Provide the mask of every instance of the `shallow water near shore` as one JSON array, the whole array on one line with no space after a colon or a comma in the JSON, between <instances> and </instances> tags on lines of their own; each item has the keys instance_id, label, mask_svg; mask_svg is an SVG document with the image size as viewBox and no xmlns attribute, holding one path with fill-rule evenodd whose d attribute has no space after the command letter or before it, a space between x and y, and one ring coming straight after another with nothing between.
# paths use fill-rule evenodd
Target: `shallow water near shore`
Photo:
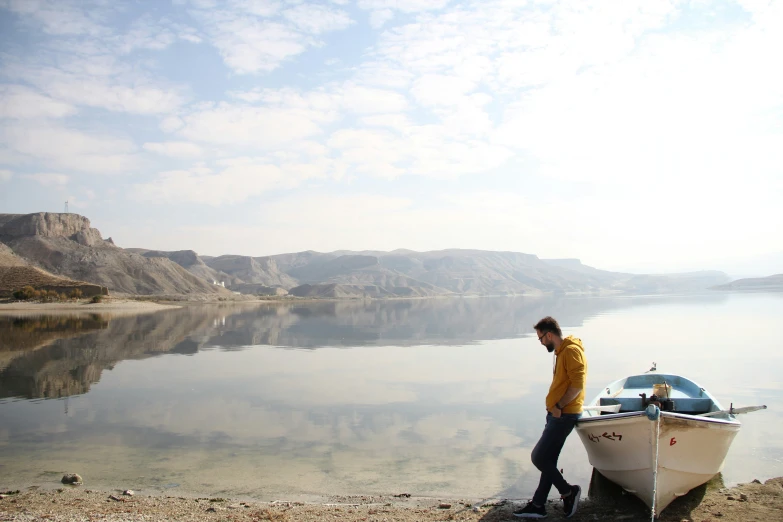
<instances>
[{"instance_id":1,"label":"shallow water near shore","mask_svg":"<svg viewBox=\"0 0 783 522\"><path fill-rule=\"evenodd\" d=\"M251 305L202 305L135 316L92 314L66 316L0 317L0 490L35 485L56 487L63 472L79 472L89 486L253 498L321 498L333 495L410 493L417 496L530 498L539 478L528 457L544 425L543 399L551 378L552 358L538 342L531 327L543 315L558 317L565 332L583 339L589 360L588 398L612 380L648 369L654 360L661 372L683 374L711 391L726 407L767 404L769 409L740 417L743 425L730 450L723 473L726 485L783 475L783 414L783 352L774 332L783 314L783 294L709 294L702 295L611 298L493 298ZM592 471L579 438L573 434L559 461L568 480L587 489Z\"/></svg>"}]
</instances>

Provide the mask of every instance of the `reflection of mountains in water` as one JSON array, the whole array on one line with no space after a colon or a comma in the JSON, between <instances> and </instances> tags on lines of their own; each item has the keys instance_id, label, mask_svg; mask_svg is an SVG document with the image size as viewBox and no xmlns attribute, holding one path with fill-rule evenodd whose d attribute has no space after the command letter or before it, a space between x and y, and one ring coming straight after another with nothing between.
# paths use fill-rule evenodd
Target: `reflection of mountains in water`
<instances>
[{"instance_id":1,"label":"reflection of mountains in water","mask_svg":"<svg viewBox=\"0 0 783 522\"><path fill-rule=\"evenodd\" d=\"M727 296L713 295L679 297L589 298L542 297L538 298L508 297L373 301L337 301L252 309L237 312L220 319L221 324L201 346L228 349L257 345L268 345L302 348L379 345L407 346L441 344L469 344L487 340L514 338L532 334L534 324L545 315L555 316L564 328L580 326L587 318L629 307L652 306L669 303L703 303L724 301Z\"/></svg>"},{"instance_id":2,"label":"reflection of mountains in water","mask_svg":"<svg viewBox=\"0 0 783 522\"><path fill-rule=\"evenodd\" d=\"M47 344L51 341L72 335L79 335L86 331L104 328L108 325L108 321L102 316L94 314L83 316L44 316L22 317L0 317L0 354L23 350L29 350Z\"/></svg>"},{"instance_id":3,"label":"reflection of mountains in water","mask_svg":"<svg viewBox=\"0 0 783 522\"><path fill-rule=\"evenodd\" d=\"M92 383L98 382L102 371L125 359L139 359L158 354L175 351L177 339L183 339L193 330L203 326L195 319L178 322L184 312L176 309L177 314L156 314L114 318L98 315L83 317L52 316L27 319L0 317L0 397L55 398L86 393Z\"/></svg>"},{"instance_id":4,"label":"reflection of mountains in water","mask_svg":"<svg viewBox=\"0 0 783 522\"><path fill-rule=\"evenodd\" d=\"M700 304L726 300L722 293L702 296L631 298L492 298L335 302L241 306L196 306L144 315L111 318L96 315L85 318L40 317L33 320L0 317L0 397L55 398L84 393L100 378L101 372L126 359L140 359L168 353L191 354L210 348L230 350L256 345L267 345L313 349L325 346L468 344L485 340L514 338L532 334L532 325L545 315L555 316L564 328L580 326L585 319L623 308L666 304L674 302Z\"/></svg>"}]
</instances>

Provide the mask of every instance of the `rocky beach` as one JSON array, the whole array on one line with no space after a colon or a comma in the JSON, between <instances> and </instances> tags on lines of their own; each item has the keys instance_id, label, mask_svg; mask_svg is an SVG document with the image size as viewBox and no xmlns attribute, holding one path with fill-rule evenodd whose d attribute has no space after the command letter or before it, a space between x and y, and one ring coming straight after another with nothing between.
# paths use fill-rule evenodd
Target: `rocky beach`
<instances>
[{"instance_id":1,"label":"rocky beach","mask_svg":"<svg viewBox=\"0 0 783 522\"><path fill-rule=\"evenodd\" d=\"M34 302L12 301L0 302L0 314L16 316L44 313L48 314L89 312L90 313L110 313L114 316L118 313L150 313L162 310L178 308L175 304L166 304L149 301L142 301L133 299L107 298L102 302L81 302L77 301L67 302Z\"/></svg>"},{"instance_id":2,"label":"rocky beach","mask_svg":"<svg viewBox=\"0 0 783 522\"><path fill-rule=\"evenodd\" d=\"M5 491L0 496L0 520L5 522L58 521L248 521L308 521L339 520L362 522L465 521L497 521L514 519L512 512L524 499L472 499L422 498L403 493L384 496L334 496L311 502L284 499L262 502L256 500L213 497L150 495L142 491L116 490L94 490L85 485L66 485L53 489L46 489L47 485L31 485L22 490ZM718 522L772 521L783 519L783 477L762 481L757 481L728 488L721 486L716 479L692 491L669 506L657 520L677 522ZM630 495L611 490L606 494L594 494L582 500L579 510L571 520L640 522L650 520L649 512L642 503ZM562 505L559 501L549 501L548 520L564 520Z\"/></svg>"}]
</instances>

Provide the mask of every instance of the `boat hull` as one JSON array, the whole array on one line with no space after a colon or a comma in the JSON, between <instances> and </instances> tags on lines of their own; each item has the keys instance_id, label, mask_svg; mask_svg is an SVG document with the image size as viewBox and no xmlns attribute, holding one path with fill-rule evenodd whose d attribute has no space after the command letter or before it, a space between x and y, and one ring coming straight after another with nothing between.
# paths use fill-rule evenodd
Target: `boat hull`
<instances>
[{"instance_id":1,"label":"boat hull","mask_svg":"<svg viewBox=\"0 0 783 522\"><path fill-rule=\"evenodd\" d=\"M645 412L630 412L582 418L575 428L586 449L590 463L604 476L638 497L648 505L656 517L677 497L706 482L721 471L729 448L740 427L740 422L658 411L657 418L650 419Z\"/></svg>"}]
</instances>

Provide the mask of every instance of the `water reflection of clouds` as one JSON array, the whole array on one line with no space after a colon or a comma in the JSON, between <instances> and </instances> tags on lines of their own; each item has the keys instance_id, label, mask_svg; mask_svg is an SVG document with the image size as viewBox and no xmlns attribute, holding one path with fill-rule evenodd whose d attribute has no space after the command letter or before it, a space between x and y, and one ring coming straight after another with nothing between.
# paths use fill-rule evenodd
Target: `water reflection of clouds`
<instances>
[{"instance_id":1,"label":"water reflection of clouds","mask_svg":"<svg viewBox=\"0 0 783 522\"><path fill-rule=\"evenodd\" d=\"M130 447L148 456L151 449L138 446L143 440L154 447L185 448L180 458L204 460L196 455L206 450L220 455L248 473L245 467L278 460L284 469L259 473L290 491L302 491L297 483L303 473L310 477L305 483L331 478L333 487L364 491L360 476L387 492L391 485L388 473L374 471L386 468L396 470L391 481L427 494L475 490L476 479L492 485L502 479L491 475L501 469L507 482L510 470L519 474L527 466L529 451L510 427L487 414L464 412L464 404L484 405L518 398L535 379L519 370L519 343L525 340L458 349L439 346L420 347L408 351L393 347L350 350L294 351L263 347L232 353L207 352L185 359L172 356L124 363L105 375L92 394L71 402L71 438L78 433L72 449L83 460L91 460L89 447L111 444L111 433L125 434L115 442L120 455ZM258 455L251 459L246 454L241 462L225 454L231 449L256 447ZM52 427L37 423L27 428L39 433L52 433ZM238 488L232 475L220 478ZM495 365L475 362L495 359ZM548 369L548 357L543 352L544 367ZM527 365L525 371L535 371L535 365ZM436 361L432 365L422 364L422 360ZM354 371L362 367L360 378Z\"/></svg>"},{"instance_id":2,"label":"water reflection of clouds","mask_svg":"<svg viewBox=\"0 0 783 522\"><path fill-rule=\"evenodd\" d=\"M536 346L528 339L504 341L494 341L478 347L423 346L402 350L397 347L358 348L349 350L324 348L316 351L292 351L260 346L229 354L212 351L187 360L171 356L143 362L130 362L119 366L103 380L116 387L174 390L189 390L195 393L210 390L214 393L238 398L262 396L265 401L315 405L342 404L380 404L417 401L425 391L429 400L441 403L490 403L517 397L551 379L551 359L540 346ZM138 366L144 366L141 372L134 371Z\"/></svg>"},{"instance_id":3,"label":"water reflection of clouds","mask_svg":"<svg viewBox=\"0 0 783 522\"><path fill-rule=\"evenodd\" d=\"M62 401L0 403L1 413L11 426L4 437L0 432L0 456L9 455L13 471L22 477L75 462L96 481L136 480L139 488L175 481L188 490L253 495L408 491L421 494L478 496L530 494L538 478L528 456L543 427L543 398L551 377L552 359L530 333L535 320L550 312L561 320L566 331L584 339L590 366L588 385L592 395L609 382L657 362L660 370L686 374L709 389L724 403L781 402L781 352L768 336L781 312L780 301L757 296L691 298L523 300L509 299L403 303L324 303L313 307L199 308L162 314L140 321L123 318L96 332L58 341L37 356L20 359L12 366L20 386L88 364L114 368L103 372L89 393L72 398L65 416ZM763 455L781 455L783 417L770 409L742 418L745 424L729 454L724 475L728 482L783 474L778 460ZM571 438L561 460L570 478L586 486L591 470L578 439Z\"/></svg>"},{"instance_id":4,"label":"water reflection of clouds","mask_svg":"<svg viewBox=\"0 0 783 522\"><path fill-rule=\"evenodd\" d=\"M235 366L238 372L222 371L226 355L206 354L183 362L174 358L160 358L143 364L122 365L105 377L100 386L123 390L133 403L112 396L111 423L131 418L134 423L168 428L183 433L200 432L207 426L223 431L232 437L253 439L285 436L296 439L302 409L312 412L354 409L355 416L384 405L383 411L407 413L413 403L417 412L437 411L445 405L452 409L469 404L481 405L519 399L536 380L517 369L518 365L480 366L470 363L470 353L461 354L467 361L461 365L445 361L428 370L411 363L409 355L395 348L347 351L320 350L316 354L260 348L232 354L227 370ZM398 431L412 430L429 441L429 431L418 430L429 425L416 423L399 427ZM319 428L311 423L308 428L317 432L308 438L323 439L329 426ZM445 430L458 430L457 426L442 421L434 424ZM515 351L513 346L498 347L496 352ZM361 376L356 376L355 367L362 367ZM443 347L430 347L435 352L442 351ZM284 433L280 431L282 425L288 427ZM427 351L428 346L416 349Z\"/></svg>"}]
</instances>

